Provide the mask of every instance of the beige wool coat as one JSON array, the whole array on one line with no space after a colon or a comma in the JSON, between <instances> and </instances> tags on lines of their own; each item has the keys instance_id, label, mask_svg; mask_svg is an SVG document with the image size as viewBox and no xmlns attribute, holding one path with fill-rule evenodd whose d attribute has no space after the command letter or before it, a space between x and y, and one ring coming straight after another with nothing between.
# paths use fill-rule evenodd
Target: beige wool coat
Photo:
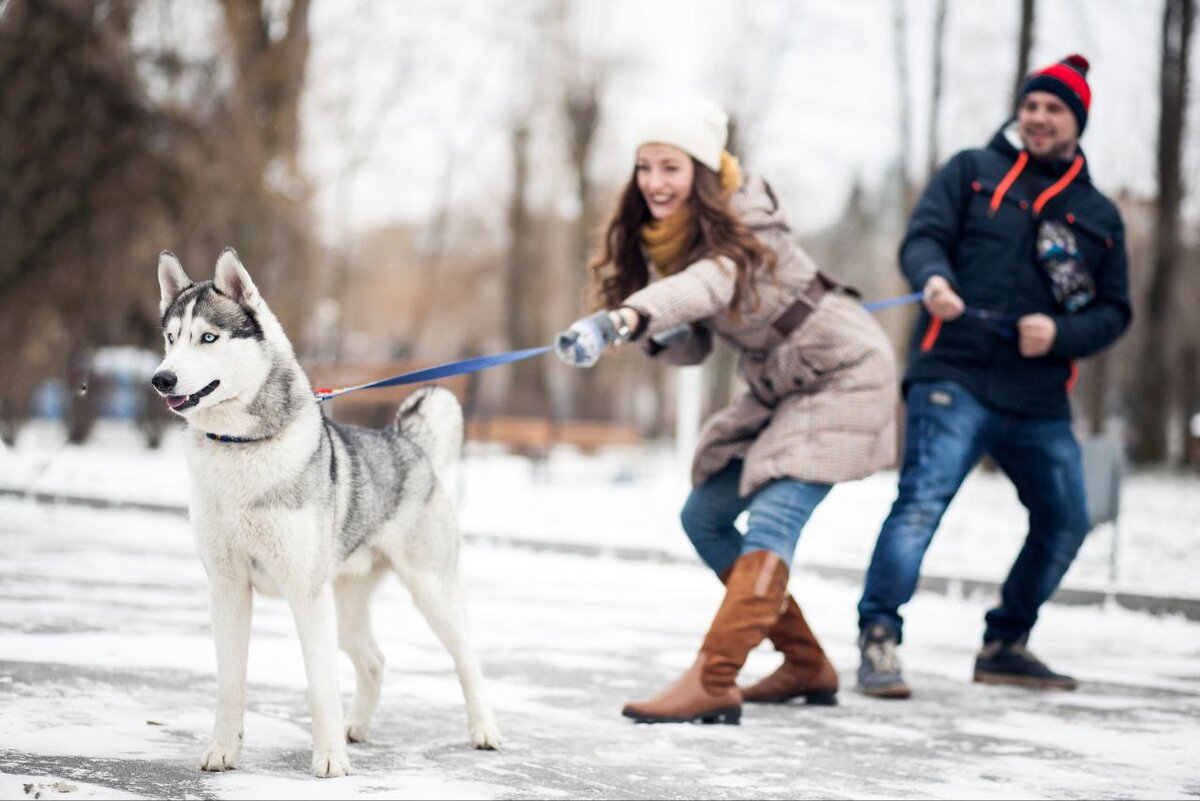
<instances>
[{"instance_id":1,"label":"beige wool coat","mask_svg":"<svg viewBox=\"0 0 1200 801\"><path fill-rule=\"evenodd\" d=\"M737 319L729 309L735 286L734 264L725 258L700 259L670 277L658 277L623 302L650 320L640 339L648 345L651 336L690 322L691 336L656 353L657 358L679 365L698 364L709 354L716 334L738 351L738 373L749 388L704 423L692 470L693 485L700 486L734 459L745 460L739 491L746 497L779 477L829 484L862 478L895 462L898 383L891 345L880 326L855 297L842 291L825 293L807 319L784 339L770 324L805 291L818 272L814 262L795 244L781 204L765 180L749 175L730 202L759 238L777 253L778 267L773 279L760 272L757 305L747 298Z\"/></svg>"}]
</instances>

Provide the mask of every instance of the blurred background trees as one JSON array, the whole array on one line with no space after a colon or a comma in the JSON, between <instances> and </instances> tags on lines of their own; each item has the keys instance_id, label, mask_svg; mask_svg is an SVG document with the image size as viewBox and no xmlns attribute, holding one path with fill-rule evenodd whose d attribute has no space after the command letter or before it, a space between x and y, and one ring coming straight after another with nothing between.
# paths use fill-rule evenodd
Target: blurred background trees
<instances>
[{"instance_id":1,"label":"blurred background trees","mask_svg":"<svg viewBox=\"0 0 1200 801\"><path fill-rule=\"evenodd\" d=\"M639 112L676 87L707 94L731 111L733 146L745 169L764 172L787 201L799 241L823 266L875 299L906 292L894 262L907 211L939 162L962 147L982 145L1009 112L1023 74L1079 49L1091 58L1095 101L1085 145L1097 184L1123 207L1132 257L1136 326L1115 348L1085 363L1075 399L1083 428L1123 438L1139 462L1200 460L1189 425L1200 411L1200 330L1188 318L1199 300L1197 220L1193 23L1195 0L1116 0L1100 8L1011 0L982 9L935 0L860 0L835 6L785 2L532 0L491 3L298 0L0 0L0 414L8 437L48 383L61 387L75 440L83 437L96 410L94 354L119 346L158 350L156 254L172 248L195 278L207 278L222 247L236 246L310 367L426 363L543 344L585 309L586 268L630 167L629 141ZM676 375L627 348L588 372L568 371L547 357L480 375L475 412L623 421L652 436L672 430ZM731 354L720 350L704 368L705 411L718 407L737 389ZM888 311L879 318L903 358L912 309Z\"/></svg>"}]
</instances>

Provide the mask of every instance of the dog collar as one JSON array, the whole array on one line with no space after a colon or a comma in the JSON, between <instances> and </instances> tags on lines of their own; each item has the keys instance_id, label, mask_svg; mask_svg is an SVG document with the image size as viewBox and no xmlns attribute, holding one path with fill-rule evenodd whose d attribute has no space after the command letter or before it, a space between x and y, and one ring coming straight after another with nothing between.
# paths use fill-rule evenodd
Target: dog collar
<instances>
[{"instance_id":1,"label":"dog collar","mask_svg":"<svg viewBox=\"0 0 1200 801\"><path fill-rule=\"evenodd\" d=\"M240 444L253 443L263 441L260 439L239 437L227 435L223 435L206 432L205 435L208 439L218 442Z\"/></svg>"}]
</instances>

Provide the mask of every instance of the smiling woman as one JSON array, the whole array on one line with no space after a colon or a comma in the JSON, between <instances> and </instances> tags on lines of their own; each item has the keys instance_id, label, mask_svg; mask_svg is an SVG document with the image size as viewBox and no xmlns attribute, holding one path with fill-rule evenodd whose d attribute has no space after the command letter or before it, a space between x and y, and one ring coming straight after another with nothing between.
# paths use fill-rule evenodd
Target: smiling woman
<instances>
[{"instance_id":1,"label":"smiling woman","mask_svg":"<svg viewBox=\"0 0 1200 801\"><path fill-rule=\"evenodd\" d=\"M605 309L578 321L558 337L558 356L573 366L592 366L607 346L639 339L649 355L676 365L699 364L711 351L717 335L739 352L738 373L750 388L706 423L692 467L693 490L682 511L682 525L702 559L726 585L726 595L691 669L664 693L648 701L626 705L622 714L640 722L739 722L743 701L778 702L800 697L813 704L835 704L839 678L786 586L799 533L834 483L863 477L891 463L894 447L895 372L890 346L880 327L841 284L822 273L793 240L779 197L764 179L743 174L736 159L726 151L726 113L706 101L686 100L662 104L640 129L634 171L609 226L601 255L592 266L593 289ZM769 637L786 660L773 674L742 692L735 681L749 651ZM744 537L733 525L744 510L750 515Z\"/></svg>"}]
</instances>

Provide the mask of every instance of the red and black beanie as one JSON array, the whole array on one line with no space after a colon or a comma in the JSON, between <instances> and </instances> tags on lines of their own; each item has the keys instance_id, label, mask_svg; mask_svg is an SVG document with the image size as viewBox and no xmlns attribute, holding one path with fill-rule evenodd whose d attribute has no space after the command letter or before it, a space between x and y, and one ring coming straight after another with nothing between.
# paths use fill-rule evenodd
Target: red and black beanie
<instances>
[{"instance_id":1,"label":"red and black beanie","mask_svg":"<svg viewBox=\"0 0 1200 801\"><path fill-rule=\"evenodd\" d=\"M1086 125L1091 97L1091 92L1086 77L1090 65L1086 58L1078 54L1072 54L1059 62L1030 75L1021 90L1021 98L1033 91L1044 91L1055 95L1065 102L1075 115L1081 135Z\"/></svg>"}]
</instances>

